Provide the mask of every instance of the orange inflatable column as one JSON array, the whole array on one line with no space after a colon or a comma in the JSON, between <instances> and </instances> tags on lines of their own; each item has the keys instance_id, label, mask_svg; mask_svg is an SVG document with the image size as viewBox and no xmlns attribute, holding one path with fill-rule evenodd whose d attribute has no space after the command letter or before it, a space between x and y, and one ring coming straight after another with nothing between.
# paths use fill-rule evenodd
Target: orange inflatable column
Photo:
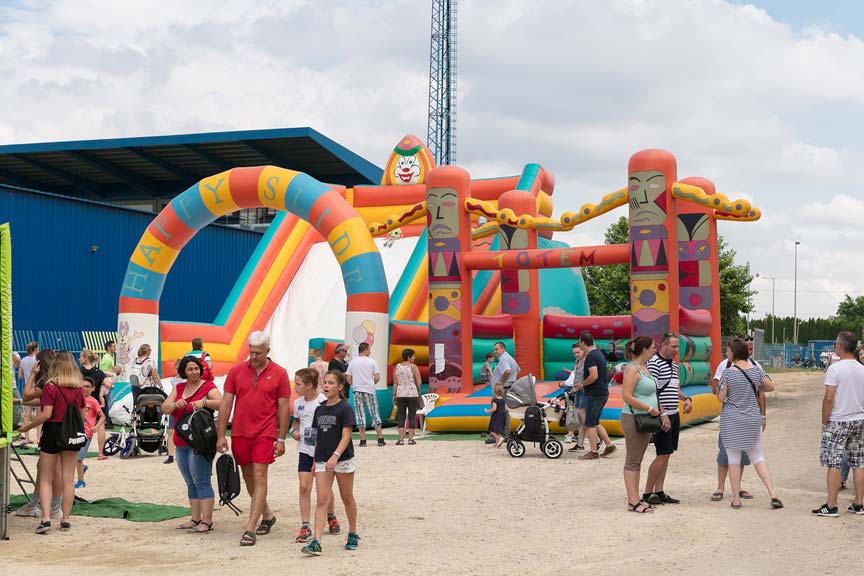
<instances>
[{"instance_id":1,"label":"orange inflatable column","mask_svg":"<svg viewBox=\"0 0 864 576\"><path fill-rule=\"evenodd\" d=\"M499 241L501 250L517 251L516 268L501 270L502 313L513 315L515 346L514 356L521 369L519 377L529 373L534 374L537 378L541 378L539 277L536 269L520 269L519 265L523 260L519 258L518 250L537 249L537 232L532 229L522 229L499 222ZM503 193L499 200L499 209L511 209L515 215L531 217L536 216L536 199L531 192L516 190ZM529 260L526 256L523 262L527 265Z\"/></svg>"},{"instance_id":2,"label":"orange inflatable column","mask_svg":"<svg viewBox=\"0 0 864 576\"><path fill-rule=\"evenodd\" d=\"M634 154L629 161L628 172L629 217L631 260L631 308L633 337L648 336L659 342L665 332L678 332L679 317L676 203L672 199L671 188L677 177L677 167L675 157L665 150L649 149Z\"/></svg>"},{"instance_id":3,"label":"orange inflatable column","mask_svg":"<svg viewBox=\"0 0 864 576\"><path fill-rule=\"evenodd\" d=\"M428 279L429 299L429 389L433 391L458 392L473 392L472 370L471 273L465 266L463 255L471 247L471 227L470 216L463 207L470 194L470 175L461 168L446 166L433 169L430 173L427 182Z\"/></svg>"},{"instance_id":4,"label":"orange inflatable column","mask_svg":"<svg viewBox=\"0 0 864 576\"><path fill-rule=\"evenodd\" d=\"M724 354L721 343L719 259L717 225L713 210L682 201L678 206L678 226L680 301L682 307L694 310L709 310L712 319L710 331L711 351L709 360L712 370L722 361ZM712 181L701 177L690 177L680 181L683 183L701 187L708 195L713 195L716 191Z\"/></svg>"}]
</instances>

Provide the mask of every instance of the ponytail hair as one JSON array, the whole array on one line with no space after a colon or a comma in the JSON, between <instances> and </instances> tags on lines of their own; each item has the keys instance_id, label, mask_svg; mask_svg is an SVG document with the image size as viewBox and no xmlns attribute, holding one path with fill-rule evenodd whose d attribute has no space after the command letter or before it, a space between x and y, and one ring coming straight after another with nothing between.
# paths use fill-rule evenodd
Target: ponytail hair
<instances>
[{"instance_id":1,"label":"ponytail hair","mask_svg":"<svg viewBox=\"0 0 864 576\"><path fill-rule=\"evenodd\" d=\"M636 358L646 350L650 348L653 343L653 339L647 336L638 336L628 342L625 348L625 351L631 360Z\"/></svg>"}]
</instances>

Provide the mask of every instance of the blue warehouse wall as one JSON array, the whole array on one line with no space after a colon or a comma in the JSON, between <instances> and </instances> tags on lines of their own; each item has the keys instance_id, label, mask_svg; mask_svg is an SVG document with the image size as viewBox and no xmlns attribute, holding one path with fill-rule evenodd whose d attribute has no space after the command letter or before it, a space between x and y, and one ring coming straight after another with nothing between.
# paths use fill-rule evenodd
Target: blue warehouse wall
<instances>
[{"instance_id":1,"label":"blue warehouse wall","mask_svg":"<svg viewBox=\"0 0 864 576\"><path fill-rule=\"evenodd\" d=\"M0 222L10 221L13 246L13 321L15 330L115 330L119 292L129 258L141 235L154 216L150 213L8 187L0 186ZM168 277L160 304L160 317L167 320L211 322L217 314L240 272L261 238L261 233L222 226L210 225L198 233L181 252Z\"/></svg>"}]
</instances>

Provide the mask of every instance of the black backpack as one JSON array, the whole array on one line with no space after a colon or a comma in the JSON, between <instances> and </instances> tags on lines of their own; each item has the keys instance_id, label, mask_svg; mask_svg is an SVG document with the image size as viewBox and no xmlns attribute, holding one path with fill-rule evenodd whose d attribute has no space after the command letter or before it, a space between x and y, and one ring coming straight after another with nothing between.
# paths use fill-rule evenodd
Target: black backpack
<instances>
[{"instance_id":1,"label":"black backpack","mask_svg":"<svg viewBox=\"0 0 864 576\"><path fill-rule=\"evenodd\" d=\"M58 387L67 403L62 424L61 425L60 433L57 438L57 449L63 451L83 448L86 443L86 437L83 419L79 408L75 403L70 401L63 388ZM78 388L74 388L76 394L80 392Z\"/></svg>"},{"instance_id":2,"label":"black backpack","mask_svg":"<svg viewBox=\"0 0 864 576\"><path fill-rule=\"evenodd\" d=\"M175 425L175 431L181 439L198 453L212 461L216 454L217 431L212 411L205 409L199 409L185 415L178 419Z\"/></svg>"},{"instance_id":3,"label":"black backpack","mask_svg":"<svg viewBox=\"0 0 864 576\"><path fill-rule=\"evenodd\" d=\"M525 411L523 420L525 427L524 432L528 434L537 434L543 432L543 421L544 415L542 409L535 405L536 406L528 406Z\"/></svg>"},{"instance_id":4,"label":"black backpack","mask_svg":"<svg viewBox=\"0 0 864 576\"><path fill-rule=\"evenodd\" d=\"M232 503L232 500L240 494L240 474L235 461L231 455L227 454L223 454L216 460L217 485L219 496L219 502L220 506L226 506L232 510L236 515L240 516L241 510Z\"/></svg>"}]
</instances>

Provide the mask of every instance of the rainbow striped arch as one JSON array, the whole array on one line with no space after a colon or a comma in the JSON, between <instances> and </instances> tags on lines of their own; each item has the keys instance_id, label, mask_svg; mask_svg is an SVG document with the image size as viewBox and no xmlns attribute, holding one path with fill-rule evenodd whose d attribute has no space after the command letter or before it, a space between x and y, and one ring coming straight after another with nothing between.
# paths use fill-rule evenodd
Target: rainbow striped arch
<instances>
[{"instance_id":1,"label":"rainbow striped arch","mask_svg":"<svg viewBox=\"0 0 864 576\"><path fill-rule=\"evenodd\" d=\"M287 212L302 220L296 228L307 231L311 226L327 241L340 265L347 297L346 343L357 326L368 326L370 321L377 327L378 344L373 349L373 358L378 350L385 365L388 343L379 341L388 337L389 293L381 257L363 219L343 197L344 188L325 184L301 172L270 166L233 169L205 178L172 200L145 230L130 259L121 289L118 320L118 355L121 364L128 364L141 343L151 343L158 363L161 347L171 347L171 342L160 344L159 301L168 273L181 250L198 231L218 218L244 208L268 207ZM251 331L261 329L251 313L235 322L197 325L196 330L205 340L213 359L222 359L225 365L244 359L246 355L246 338ZM258 304L250 300L249 307Z\"/></svg>"}]
</instances>

